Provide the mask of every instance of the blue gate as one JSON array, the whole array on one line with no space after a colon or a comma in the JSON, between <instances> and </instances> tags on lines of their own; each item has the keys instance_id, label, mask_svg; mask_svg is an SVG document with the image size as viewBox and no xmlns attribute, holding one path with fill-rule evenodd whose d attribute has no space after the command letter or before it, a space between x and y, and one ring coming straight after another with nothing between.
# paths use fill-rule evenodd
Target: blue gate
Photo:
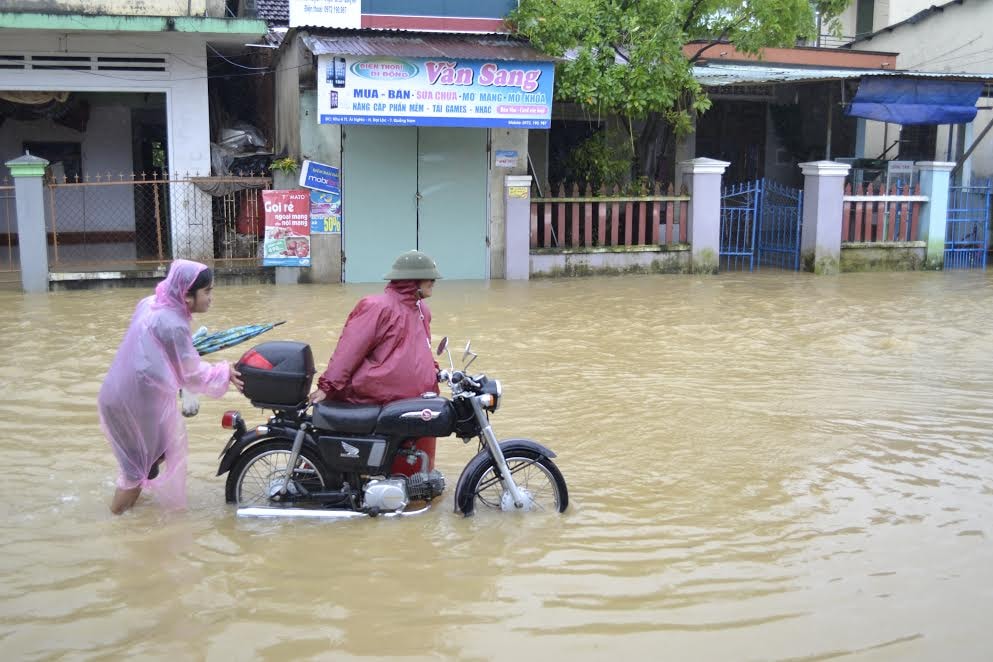
<instances>
[{"instance_id":1,"label":"blue gate","mask_svg":"<svg viewBox=\"0 0 993 662\"><path fill-rule=\"evenodd\" d=\"M727 186L722 193L719 262L720 271L728 271L753 270L755 264L756 232L758 225L760 202L762 194L762 179L757 181Z\"/></svg>"},{"instance_id":2,"label":"blue gate","mask_svg":"<svg viewBox=\"0 0 993 662\"><path fill-rule=\"evenodd\" d=\"M952 186L949 190L944 257L944 269L984 269L986 265L989 240L991 191L993 191L993 181L989 180L979 186Z\"/></svg>"},{"instance_id":3,"label":"blue gate","mask_svg":"<svg viewBox=\"0 0 993 662\"><path fill-rule=\"evenodd\" d=\"M802 190L787 187L765 179L726 187L722 193L720 255L720 268L725 271L754 270L757 265L793 270L799 270L802 211Z\"/></svg>"},{"instance_id":4,"label":"blue gate","mask_svg":"<svg viewBox=\"0 0 993 662\"><path fill-rule=\"evenodd\" d=\"M803 190L784 186L768 180L762 180L761 212L758 234L758 253L757 260L760 266L767 266L797 271L800 265L800 249Z\"/></svg>"}]
</instances>

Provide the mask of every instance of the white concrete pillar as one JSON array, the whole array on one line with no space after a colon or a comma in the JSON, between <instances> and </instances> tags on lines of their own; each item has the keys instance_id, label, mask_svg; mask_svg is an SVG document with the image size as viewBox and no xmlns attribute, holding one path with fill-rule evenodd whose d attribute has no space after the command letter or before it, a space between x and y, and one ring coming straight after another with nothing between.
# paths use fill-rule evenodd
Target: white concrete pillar
<instances>
[{"instance_id":1,"label":"white concrete pillar","mask_svg":"<svg viewBox=\"0 0 993 662\"><path fill-rule=\"evenodd\" d=\"M801 261L805 270L821 275L833 275L840 273L841 236L843 213L844 180L851 165L832 161L816 161L799 164L804 178L804 192L801 237Z\"/></svg>"},{"instance_id":2,"label":"white concrete pillar","mask_svg":"<svg viewBox=\"0 0 993 662\"><path fill-rule=\"evenodd\" d=\"M512 175L504 177L505 237L505 258L504 265L506 280L528 280L530 276L530 191L532 179L530 175Z\"/></svg>"},{"instance_id":3,"label":"white concrete pillar","mask_svg":"<svg viewBox=\"0 0 993 662\"><path fill-rule=\"evenodd\" d=\"M26 153L24 156L5 162L15 181L16 212L17 222L19 259L22 287L25 292L36 293L47 292L49 285L49 273L43 179L49 161Z\"/></svg>"},{"instance_id":4,"label":"white concrete pillar","mask_svg":"<svg viewBox=\"0 0 993 662\"><path fill-rule=\"evenodd\" d=\"M928 202L923 205L920 211L920 238L927 243L924 269L943 270L950 181L950 173L955 164L951 162L922 161L914 164L918 169L922 195L928 196Z\"/></svg>"},{"instance_id":5,"label":"white concrete pillar","mask_svg":"<svg viewBox=\"0 0 993 662\"><path fill-rule=\"evenodd\" d=\"M683 183L688 188L691 197L688 215L688 238L691 244L691 272L715 274L719 268L721 210L721 195L722 177L730 163L704 157L701 157L679 163Z\"/></svg>"}]
</instances>

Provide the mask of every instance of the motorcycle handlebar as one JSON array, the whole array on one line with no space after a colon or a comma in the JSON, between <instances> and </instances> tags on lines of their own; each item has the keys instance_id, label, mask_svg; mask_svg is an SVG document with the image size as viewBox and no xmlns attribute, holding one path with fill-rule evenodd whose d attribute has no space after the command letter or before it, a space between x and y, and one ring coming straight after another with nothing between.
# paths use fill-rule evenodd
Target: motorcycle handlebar
<instances>
[{"instance_id":1,"label":"motorcycle handlebar","mask_svg":"<svg viewBox=\"0 0 993 662\"><path fill-rule=\"evenodd\" d=\"M446 370L440 370L438 374L439 381L445 381L449 382L453 385L462 384L470 390L479 390L481 385L463 372L458 370L450 373Z\"/></svg>"}]
</instances>

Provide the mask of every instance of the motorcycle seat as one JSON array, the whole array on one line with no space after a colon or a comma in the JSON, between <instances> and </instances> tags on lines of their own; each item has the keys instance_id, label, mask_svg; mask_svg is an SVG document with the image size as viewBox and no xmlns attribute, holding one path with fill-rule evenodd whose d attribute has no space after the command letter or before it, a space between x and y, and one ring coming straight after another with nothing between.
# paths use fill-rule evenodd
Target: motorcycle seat
<instances>
[{"instance_id":1,"label":"motorcycle seat","mask_svg":"<svg viewBox=\"0 0 993 662\"><path fill-rule=\"evenodd\" d=\"M312 418L314 426L319 429L356 434L370 434L374 429L382 408L380 405L353 404L341 403L322 403L315 404Z\"/></svg>"}]
</instances>

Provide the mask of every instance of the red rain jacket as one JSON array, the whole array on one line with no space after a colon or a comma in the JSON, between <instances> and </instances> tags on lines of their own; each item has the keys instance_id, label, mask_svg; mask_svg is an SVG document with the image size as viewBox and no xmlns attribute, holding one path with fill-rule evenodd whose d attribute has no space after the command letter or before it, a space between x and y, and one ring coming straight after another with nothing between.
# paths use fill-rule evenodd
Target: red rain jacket
<instances>
[{"instance_id":1,"label":"red rain jacket","mask_svg":"<svg viewBox=\"0 0 993 662\"><path fill-rule=\"evenodd\" d=\"M358 302L347 319L327 369L318 380L318 388L326 393L329 400L352 403L381 404L404 398L417 397L426 392L437 392L437 365L431 345L430 329L431 313L424 301L417 297L417 280L390 281L383 294L365 297Z\"/></svg>"}]
</instances>

